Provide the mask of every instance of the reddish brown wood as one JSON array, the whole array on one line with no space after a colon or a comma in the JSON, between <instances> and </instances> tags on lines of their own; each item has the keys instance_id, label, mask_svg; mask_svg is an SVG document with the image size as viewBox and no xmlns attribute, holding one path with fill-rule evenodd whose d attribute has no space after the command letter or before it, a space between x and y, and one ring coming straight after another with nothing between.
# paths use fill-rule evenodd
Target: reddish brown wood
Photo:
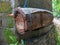
<instances>
[{"instance_id":1,"label":"reddish brown wood","mask_svg":"<svg viewBox=\"0 0 60 45\"><path fill-rule=\"evenodd\" d=\"M14 16L15 16L16 28L19 33L24 34L26 30L27 31L30 30L28 31L33 30L43 27L44 27L48 25L52 22L53 18L52 14L48 12L44 11L39 11L32 13L31 14L32 18L32 22L30 22L30 19L29 14L25 14L25 18L23 15L25 13L21 11L23 10L19 11L21 10L16 10ZM21 12L22 12L22 13L21 14ZM32 23L32 24L31 25L31 23Z\"/></svg>"},{"instance_id":2,"label":"reddish brown wood","mask_svg":"<svg viewBox=\"0 0 60 45\"><path fill-rule=\"evenodd\" d=\"M28 15L26 16L27 26L29 27L27 29L30 30L30 27L31 27L32 30L39 28L49 25L52 21L53 20L53 17L51 13L48 13L48 12L36 12L32 14L32 26L29 21L31 20L30 20ZM30 26L31 25L31 26Z\"/></svg>"}]
</instances>

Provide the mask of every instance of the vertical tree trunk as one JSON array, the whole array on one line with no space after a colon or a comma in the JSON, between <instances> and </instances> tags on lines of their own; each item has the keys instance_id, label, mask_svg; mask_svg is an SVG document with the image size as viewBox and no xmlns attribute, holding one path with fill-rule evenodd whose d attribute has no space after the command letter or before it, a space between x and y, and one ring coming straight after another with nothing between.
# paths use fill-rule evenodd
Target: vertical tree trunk
<instances>
[{"instance_id":1,"label":"vertical tree trunk","mask_svg":"<svg viewBox=\"0 0 60 45\"><path fill-rule=\"evenodd\" d=\"M27 0L27 4L26 2L27 6L27 7L38 8L46 9L52 11L52 0ZM19 6L23 7L25 2L25 0L20 1L22 0L18 0L18 2Z\"/></svg>"}]
</instances>

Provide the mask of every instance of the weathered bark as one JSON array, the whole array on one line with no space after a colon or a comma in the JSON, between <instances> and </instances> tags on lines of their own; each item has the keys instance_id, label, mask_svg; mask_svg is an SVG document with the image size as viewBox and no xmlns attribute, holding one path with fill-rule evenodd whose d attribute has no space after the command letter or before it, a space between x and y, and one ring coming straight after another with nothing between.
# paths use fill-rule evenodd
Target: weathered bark
<instances>
[{"instance_id":1,"label":"weathered bark","mask_svg":"<svg viewBox=\"0 0 60 45\"><path fill-rule=\"evenodd\" d=\"M27 4L26 2L27 6L27 7L38 8L46 9L52 11L52 0L27 0ZM25 2L25 0L18 0L19 4L18 2L19 6L23 7Z\"/></svg>"},{"instance_id":2,"label":"weathered bark","mask_svg":"<svg viewBox=\"0 0 60 45\"><path fill-rule=\"evenodd\" d=\"M29 13L26 17L26 18L28 29L29 31L30 29L33 30L39 28L44 27L48 25L52 22L53 18L52 14L51 14L47 12L37 12L30 15L32 15L32 19L31 17L32 21L32 24L30 23L31 21L30 20ZM46 17L45 18L45 16L46 16Z\"/></svg>"},{"instance_id":3,"label":"weathered bark","mask_svg":"<svg viewBox=\"0 0 60 45\"><path fill-rule=\"evenodd\" d=\"M44 13L41 12L40 14L42 13L42 16L43 18L42 19L43 20L43 23L42 24L44 23L47 24L47 23L45 22L47 19L49 21L51 20L50 24L47 25L38 29L38 28L33 30L30 30L25 33L22 35L16 29L17 39L18 39L18 41L21 41L21 39L24 39L25 42L25 45L56 45L56 41L55 41L55 27L52 21L53 20L53 16L52 15L50 15L50 13L49 14L46 14L45 10ZM16 18L16 15L17 15L17 17L19 17L20 16L21 19L18 18L17 20L20 20L20 21L24 22L23 19L21 17L23 15L23 13L21 14L21 11L20 10L19 11L17 10L18 13L16 13L15 18ZM36 23L37 22L37 24L35 24L36 25L39 24L40 21L38 22L39 19L39 13L36 14L36 11L35 14L33 13L32 14L34 14L34 15L32 15L34 17L34 16L37 16L38 17L38 20L36 20L34 21L34 19L33 19L33 22L35 22ZM27 17L27 19L29 19L29 16L28 17L26 15L24 19L26 20L26 17ZM49 15L48 17L47 15ZM50 18L50 16L52 17ZM27 23L29 23L28 21ZM38 15L37 15L38 14ZM46 14L46 15L45 14ZM46 16L46 17L45 16ZM35 18L36 19L36 18ZM46 18L46 19L45 19ZM52 18L52 19L51 19ZM22 19L22 20L21 20ZM19 22L19 21L18 21ZM40 26L40 25L39 25ZM21 31L21 30L20 31Z\"/></svg>"},{"instance_id":4,"label":"weathered bark","mask_svg":"<svg viewBox=\"0 0 60 45\"><path fill-rule=\"evenodd\" d=\"M24 39L25 43L25 45L56 45L55 34L55 28L53 23L51 23L51 24L43 28L38 29L35 31L28 32L24 35L21 36L18 32L17 35L18 33L18 40L21 41L21 39Z\"/></svg>"}]
</instances>

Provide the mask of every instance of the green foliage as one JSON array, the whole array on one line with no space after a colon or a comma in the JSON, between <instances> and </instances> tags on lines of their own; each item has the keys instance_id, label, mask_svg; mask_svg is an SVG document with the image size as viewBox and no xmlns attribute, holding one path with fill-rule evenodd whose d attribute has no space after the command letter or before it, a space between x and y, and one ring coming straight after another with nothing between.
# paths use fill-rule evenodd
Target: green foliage
<instances>
[{"instance_id":1,"label":"green foliage","mask_svg":"<svg viewBox=\"0 0 60 45\"><path fill-rule=\"evenodd\" d=\"M7 12L7 13L11 12L11 10L10 3L8 2L1 1L0 4L0 12Z\"/></svg>"},{"instance_id":2,"label":"green foliage","mask_svg":"<svg viewBox=\"0 0 60 45\"><path fill-rule=\"evenodd\" d=\"M4 18L6 22L6 27L9 28L13 28L14 26L14 18L8 16L8 14L4 14L6 15L2 16L3 20Z\"/></svg>"},{"instance_id":3,"label":"green foliage","mask_svg":"<svg viewBox=\"0 0 60 45\"><path fill-rule=\"evenodd\" d=\"M58 40L57 45L60 45L60 36L58 36Z\"/></svg>"},{"instance_id":4,"label":"green foliage","mask_svg":"<svg viewBox=\"0 0 60 45\"><path fill-rule=\"evenodd\" d=\"M60 38L58 34L58 31L55 30L55 38L57 45L60 45Z\"/></svg>"},{"instance_id":5,"label":"green foliage","mask_svg":"<svg viewBox=\"0 0 60 45\"><path fill-rule=\"evenodd\" d=\"M18 41L14 44L9 44L12 45L18 45Z\"/></svg>"},{"instance_id":6,"label":"green foliage","mask_svg":"<svg viewBox=\"0 0 60 45\"><path fill-rule=\"evenodd\" d=\"M7 16L9 14L5 15L4 14L3 18L6 19L6 27L9 28L13 28L14 26L14 18Z\"/></svg>"},{"instance_id":7,"label":"green foliage","mask_svg":"<svg viewBox=\"0 0 60 45\"><path fill-rule=\"evenodd\" d=\"M5 32L3 32L7 42L11 45L17 45L18 43L18 42L15 36L12 31L8 28L7 28L3 31Z\"/></svg>"},{"instance_id":8,"label":"green foliage","mask_svg":"<svg viewBox=\"0 0 60 45\"><path fill-rule=\"evenodd\" d=\"M55 39L57 43L58 41L58 33L55 29Z\"/></svg>"},{"instance_id":9,"label":"green foliage","mask_svg":"<svg viewBox=\"0 0 60 45\"><path fill-rule=\"evenodd\" d=\"M21 39L21 45L24 45L24 41L25 40Z\"/></svg>"},{"instance_id":10,"label":"green foliage","mask_svg":"<svg viewBox=\"0 0 60 45\"><path fill-rule=\"evenodd\" d=\"M13 18L12 17L4 16L2 17L5 19L7 19L7 24L6 22L7 26L6 24L7 28L5 30L4 28L3 34L4 32L4 36L6 40L6 42L10 45L18 45L18 41L17 41L16 37L10 29L11 27L12 29L14 25L13 22Z\"/></svg>"},{"instance_id":11,"label":"green foliage","mask_svg":"<svg viewBox=\"0 0 60 45\"><path fill-rule=\"evenodd\" d=\"M8 28L13 28L14 24L13 23L13 19L12 18L8 18L7 25Z\"/></svg>"},{"instance_id":12,"label":"green foliage","mask_svg":"<svg viewBox=\"0 0 60 45\"><path fill-rule=\"evenodd\" d=\"M53 13L56 18L59 14L60 16L60 0L52 0L52 3Z\"/></svg>"}]
</instances>

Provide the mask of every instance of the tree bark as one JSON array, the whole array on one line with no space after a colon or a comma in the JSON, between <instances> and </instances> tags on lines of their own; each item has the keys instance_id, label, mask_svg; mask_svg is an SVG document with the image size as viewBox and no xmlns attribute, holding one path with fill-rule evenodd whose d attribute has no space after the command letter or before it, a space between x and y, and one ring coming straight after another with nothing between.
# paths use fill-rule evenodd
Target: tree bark
<instances>
[{"instance_id":1,"label":"tree bark","mask_svg":"<svg viewBox=\"0 0 60 45\"><path fill-rule=\"evenodd\" d=\"M27 0L26 5L27 3L27 7L38 8L46 9L52 11L52 0ZM20 1L22 0L18 0L18 2L19 6L23 7L25 2L25 0Z\"/></svg>"}]
</instances>

